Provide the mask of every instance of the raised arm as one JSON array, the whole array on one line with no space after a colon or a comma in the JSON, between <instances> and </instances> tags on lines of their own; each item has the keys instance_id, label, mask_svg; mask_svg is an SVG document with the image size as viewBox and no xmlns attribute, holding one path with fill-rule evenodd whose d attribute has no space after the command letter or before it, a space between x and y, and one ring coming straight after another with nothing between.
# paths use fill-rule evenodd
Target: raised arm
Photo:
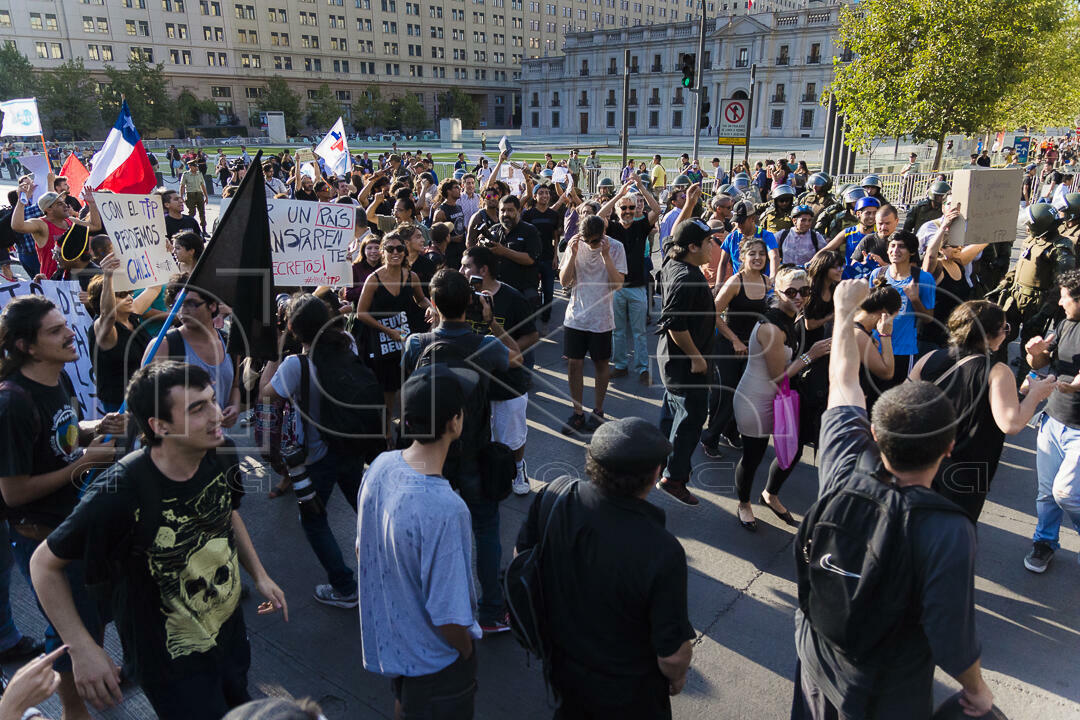
<instances>
[{"instance_id":1,"label":"raised arm","mask_svg":"<svg viewBox=\"0 0 1080 720\"><path fill-rule=\"evenodd\" d=\"M828 408L845 406L866 407L865 398L859 382L859 371L860 365L853 324L854 316L859 306L869 293L869 287L865 280L844 280L836 286L833 294L835 313L829 369L829 389Z\"/></svg>"}]
</instances>

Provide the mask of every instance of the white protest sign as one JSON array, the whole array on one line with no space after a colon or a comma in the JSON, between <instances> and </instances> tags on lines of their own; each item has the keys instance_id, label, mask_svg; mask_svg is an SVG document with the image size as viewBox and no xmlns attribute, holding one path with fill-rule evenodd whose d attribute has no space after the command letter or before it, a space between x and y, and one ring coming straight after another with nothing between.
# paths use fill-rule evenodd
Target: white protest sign
<instances>
[{"instance_id":1,"label":"white protest sign","mask_svg":"<svg viewBox=\"0 0 1080 720\"><path fill-rule=\"evenodd\" d=\"M67 364L65 369L75 388L79 404L81 419L90 420L102 418L105 413L97 398L96 385L88 337L93 321L85 305L79 300L80 286L77 280L55 281L46 280L39 283L23 281L9 283L0 281L0 310L14 298L30 294L43 296L53 302L65 317L68 325L75 332L75 346L78 353L78 360Z\"/></svg>"},{"instance_id":2,"label":"white protest sign","mask_svg":"<svg viewBox=\"0 0 1080 720\"><path fill-rule=\"evenodd\" d=\"M1017 211L1024 171L1020 168L994 169L981 168L977 170L961 169L954 172L952 184L951 201L954 206L959 205L961 218L949 228L950 240L965 244L1011 242L1015 240Z\"/></svg>"},{"instance_id":3,"label":"white protest sign","mask_svg":"<svg viewBox=\"0 0 1080 720\"><path fill-rule=\"evenodd\" d=\"M505 154L506 158L510 158L512 155L514 150L507 136L504 135L500 140L498 146L501 152Z\"/></svg>"},{"instance_id":4,"label":"white protest sign","mask_svg":"<svg viewBox=\"0 0 1080 720\"><path fill-rule=\"evenodd\" d=\"M277 287L314 286L346 286L352 284L351 264L348 258L348 250L355 234L357 205L268 198L267 203L269 217L274 281ZM223 199L220 212L223 216L229 204L229 199Z\"/></svg>"},{"instance_id":5,"label":"white protest sign","mask_svg":"<svg viewBox=\"0 0 1080 720\"><path fill-rule=\"evenodd\" d=\"M27 173L32 173L34 177L33 181L35 185L32 198L29 199L31 203L36 204L46 192L50 192L53 190L49 186L48 176L51 171L51 166L46 155L38 155L29 154L18 157L19 163Z\"/></svg>"},{"instance_id":6,"label":"white protest sign","mask_svg":"<svg viewBox=\"0 0 1080 720\"><path fill-rule=\"evenodd\" d=\"M556 183L561 184L565 182L569 174L567 168L559 166L554 169L553 174L553 182Z\"/></svg>"},{"instance_id":7,"label":"white protest sign","mask_svg":"<svg viewBox=\"0 0 1080 720\"><path fill-rule=\"evenodd\" d=\"M314 162L316 157L314 152L309 149L302 148L295 151L295 159L297 163Z\"/></svg>"},{"instance_id":8,"label":"white protest sign","mask_svg":"<svg viewBox=\"0 0 1080 720\"><path fill-rule=\"evenodd\" d=\"M114 277L114 288L117 292L147 288L164 284L173 275L181 272L180 267L166 247L166 231L163 208L159 197L155 195L111 194L98 193L95 197L105 229L112 241L114 253L121 263L121 267Z\"/></svg>"}]
</instances>

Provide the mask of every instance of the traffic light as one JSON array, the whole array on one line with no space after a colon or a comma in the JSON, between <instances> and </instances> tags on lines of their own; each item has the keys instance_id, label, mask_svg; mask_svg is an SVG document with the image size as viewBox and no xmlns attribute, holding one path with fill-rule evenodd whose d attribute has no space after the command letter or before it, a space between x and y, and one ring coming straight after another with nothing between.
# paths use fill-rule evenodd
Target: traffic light
<instances>
[{"instance_id":1,"label":"traffic light","mask_svg":"<svg viewBox=\"0 0 1080 720\"><path fill-rule=\"evenodd\" d=\"M689 89L694 87L695 81L695 63L696 59L694 54L688 53L682 53L680 56L680 65L683 76L681 81L682 87Z\"/></svg>"},{"instance_id":2,"label":"traffic light","mask_svg":"<svg viewBox=\"0 0 1080 720\"><path fill-rule=\"evenodd\" d=\"M711 104L707 96L703 95L701 99L700 115L699 122L699 127L703 129L711 126L711 113L710 115L711 108Z\"/></svg>"}]
</instances>

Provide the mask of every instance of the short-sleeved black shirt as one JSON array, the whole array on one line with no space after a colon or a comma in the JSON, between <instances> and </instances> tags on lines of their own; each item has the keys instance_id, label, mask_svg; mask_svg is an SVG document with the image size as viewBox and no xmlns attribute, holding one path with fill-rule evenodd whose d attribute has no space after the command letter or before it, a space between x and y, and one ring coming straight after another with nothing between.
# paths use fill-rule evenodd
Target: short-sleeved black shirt
<instances>
[{"instance_id":1,"label":"short-sleeved black shirt","mask_svg":"<svg viewBox=\"0 0 1080 720\"><path fill-rule=\"evenodd\" d=\"M0 390L0 442L4 446L0 456L0 477L33 476L53 472L73 463L83 452L79 445L79 404L73 395L71 382L62 377L56 386L41 385L17 372L6 379L24 389L25 393L10 389ZM66 518L78 502L78 485L71 481L49 494L27 503L9 508L7 517L13 524L30 523L56 527Z\"/></svg>"},{"instance_id":2,"label":"short-sleeved black shirt","mask_svg":"<svg viewBox=\"0 0 1080 720\"><path fill-rule=\"evenodd\" d=\"M704 386L707 380L706 374L695 375L691 373L691 361L672 339L667 331L689 331L695 346L704 357L709 351L715 327L715 308L712 294L705 276L699 268L677 260L668 260L662 267L663 305L657 331L660 335L658 346L658 361L665 389L680 395L684 387Z\"/></svg>"},{"instance_id":3,"label":"short-sleeved black shirt","mask_svg":"<svg viewBox=\"0 0 1080 720\"><path fill-rule=\"evenodd\" d=\"M624 227L621 223L614 220L608 223L607 235L623 243L626 255L627 271L624 282L624 287L638 287L646 285L645 252L649 235L654 225L646 217L633 221L629 227Z\"/></svg>"},{"instance_id":4,"label":"short-sleeved black shirt","mask_svg":"<svg viewBox=\"0 0 1080 720\"><path fill-rule=\"evenodd\" d=\"M684 550L678 540L665 529L665 512L643 499L610 496L590 481L577 483L551 520L542 563L545 601L558 663L560 656L589 671L580 677L583 689L600 704L617 704L634 695L633 688L658 674L657 657L669 657L695 635L687 609L687 568ZM534 546L540 539L540 509L546 491L538 491L516 541L518 550Z\"/></svg>"},{"instance_id":5,"label":"short-sleeved black shirt","mask_svg":"<svg viewBox=\"0 0 1080 720\"><path fill-rule=\"evenodd\" d=\"M841 713L841 717L867 717L870 706L879 720L903 720L929 717L932 709L934 664L955 678L979 658L981 650L975 631L974 593L975 527L962 512L916 512L910 527L913 559L913 631L898 633L896 641L876 655L876 659L856 664L818 637L801 611L796 611L796 644L803 671ZM819 444L819 493L823 493L850 479L863 452L877 454L865 409L852 406L831 407L822 416ZM917 486L904 489L904 493L933 493L931 489Z\"/></svg>"},{"instance_id":6,"label":"short-sleeved black shirt","mask_svg":"<svg viewBox=\"0 0 1080 720\"><path fill-rule=\"evenodd\" d=\"M241 582L236 541L232 527L232 511L238 507L243 494L234 447L229 443L205 456L194 476L185 482L173 482L158 470L146 448L130 454L124 463L116 463L92 483L78 507L47 539L50 550L60 559L84 560L88 585L112 579L113 561L131 556L140 522L154 523L146 537L152 538L144 559L127 562L122 591L114 602L115 621L141 681L180 678L216 667L220 641L244 642L228 629L239 617ZM136 521L136 511L152 512L153 508L143 508L136 483L154 483L157 517Z\"/></svg>"},{"instance_id":7,"label":"short-sleeved black shirt","mask_svg":"<svg viewBox=\"0 0 1080 720\"><path fill-rule=\"evenodd\" d=\"M541 250L540 259L550 261L555 257L555 234L563 229L564 214L549 208L542 212L535 208L531 208L523 213L522 220L534 226L539 234L541 241Z\"/></svg>"},{"instance_id":8,"label":"short-sleeved black shirt","mask_svg":"<svg viewBox=\"0 0 1080 720\"><path fill-rule=\"evenodd\" d=\"M525 253L533 259L533 265L523 265L505 258L499 258L498 279L529 297L536 295L538 278L535 261L539 260L541 253L541 243L540 236L535 227L526 222L520 222L513 228L508 230L501 224L493 226L492 231L496 241L512 250Z\"/></svg>"},{"instance_id":9,"label":"short-sleeved black shirt","mask_svg":"<svg viewBox=\"0 0 1080 720\"><path fill-rule=\"evenodd\" d=\"M152 338L139 316L131 315L129 319L133 329L129 329L120 323L116 323L117 342L110 350L102 350L97 347L95 327L91 325L88 335L88 339L98 397L105 403L118 404L123 402L128 379L141 367L142 357Z\"/></svg>"},{"instance_id":10,"label":"short-sleeved black shirt","mask_svg":"<svg viewBox=\"0 0 1080 720\"><path fill-rule=\"evenodd\" d=\"M1070 383L1076 375L1080 374L1080 321L1064 319L1057 324L1054 330L1055 338L1052 344L1050 371L1060 379ZM1071 428L1080 429L1080 394L1071 394L1055 392L1050 395L1046 408L1047 413L1054 419Z\"/></svg>"},{"instance_id":11,"label":"short-sleeved black shirt","mask_svg":"<svg viewBox=\"0 0 1080 720\"><path fill-rule=\"evenodd\" d=\"M532 309L522 294L503 282L492 298L492 306L493 316L515 341L536 331ZM528 391L531 385L531 373L524 365L516 368L508 368L505 372L493 371L488 393L489 400L505 400L519 397ZM483 321L482 309L470 305L466 317L475 333L482 335L490 335L490 326Z\"/></svg>"},{"instance_id":12,"label":"short-sleeved black shirt","mask_svg":"<svg viewBox=\"0 0 1080 720\"><path fill-rule=\"evenodd\" d=\"M201 236L202 230L197 221L192 215L183 215L179 218L174 218L166 213L165 218L166 234L170 238L183 231L189 231Z\"/></svg>"}]
</instances>

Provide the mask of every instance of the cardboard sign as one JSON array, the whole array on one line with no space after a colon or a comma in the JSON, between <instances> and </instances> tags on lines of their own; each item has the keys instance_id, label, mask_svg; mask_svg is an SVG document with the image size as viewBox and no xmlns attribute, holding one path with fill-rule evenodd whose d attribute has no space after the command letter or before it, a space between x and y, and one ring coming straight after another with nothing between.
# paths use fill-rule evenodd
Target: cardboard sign
<instances>
[{"instance_id":1,"label":"cardboard sign","mask_svg":"<svg viewBox=\"0 0 1080 720\"><path fill-rule=\"evenodd\" d=\"M114 253L121 262L121 269L114 277L114 287L117 292L153 287L166 283L172 275L182 271L166 247L166 228L164 220L164 211L159 197L154 195L99 194L95 196L106 231L112 240Z\"/></svg>"},{"instance_id":2,"label":"cardboard sign","mask_svg":"<svg viewBox=\"0 0 1080 720\"><path fill-rule=\"evenodd\" d=\"M75 345L79 356L77 361L68 364L65 369L74 386L80 407L80 414L83 420L92 420L102 418L105 413L97 398L96 385L88 337L93 320L84 304L79 300L80 286L76 280L62 281L45 280L39 283L25 281L9 283L0 281L0 310L14 298L26 295L39 295L51 300L65 317L68 325L75 332Z\"/></svg>"},{"instance_id":3,"label":"cardboard sign","mask_svg":"<svg viewBox=\"0 0 1080 720\"><path fill-rule=\"evenodd\" d=\"M269 198L267 202L269 216L275 285L279 287L314 286L348 286L352 284L351 264L347 253L355 232L358 205ZM220 215L224 215L231 199L224 198L220 207Z\"/></svg>"},{"instance_id":4,"label":"cardboard sign","mask_svg":"<svg viewBox=\"0 0 1080 720\"><path fill-rule=\"evenodd\" d=\"M513 155L514 150L508 138L504 135L500 140L498 146L501 153L505 153L506 158L508 159Z\"/></svg>"},{"instance_id":5,"label":"cardboard sign","mask_svg":"<svg viewBox=\"0 0 1080 720\"><path fill-rule=\"evenodd\" d=\"M961 217L949 230L951 240L965 244L1011 242L1016 239L1017 211L1024 171L1020 168L992 169L976 169L963 169L954 171L951 196L953 205L959 204Z\"/></svg>"},{"instance_id":6,"label":"cardboard sign","mask_svg":"<svg viewBox=\"0 0 1080 720\"><path fill-rule=\"evenodd\" d=\"M311 149L302 149L295 150L294 157L296 163L314 162L317 159L315 154Z\"/></svg>"}]
</instances>

